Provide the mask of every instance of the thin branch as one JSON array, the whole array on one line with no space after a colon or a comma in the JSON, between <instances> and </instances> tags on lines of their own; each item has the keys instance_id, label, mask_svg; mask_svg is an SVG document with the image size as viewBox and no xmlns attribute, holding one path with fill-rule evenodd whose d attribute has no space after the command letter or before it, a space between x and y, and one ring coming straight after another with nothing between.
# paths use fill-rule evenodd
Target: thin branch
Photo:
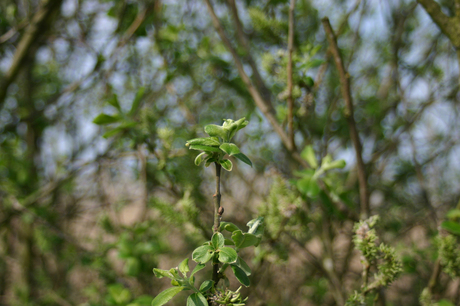
<instances>
[{"instance_id":1,"label":"thin branch","mask_svg":"<svg viewBox=\"0 0 460 306\"><path fill-rule=\"evenodd\" d=\"M14 27L13 27L7 31L7 32L0 36L0 44L7 42L8 40L14 36L17 32L21 30L28 25L28 19L24 20Z\"/></svg>"},{"instance_id":2,"label":"thin branch","mask_svg":"<svg viewBox=\"0 0 460 306\"><path fill-rule=\"evenodd\" d=\"M455 0L455 12L457 20L460 20L460 0Z\"/></svg>"},{"instance_id":3,"label":"thin branch","mask_svg":"<svg viewBox=\"0 0 460 306\"><path fill-rule=\"evenodd\" d=\"M223 213L223 208L220 207L221 199L220 187L221 181L221 170L222 166L218 163L216 161L215 166L216 174L215 178L216 182L216 191L214 195L213 196L215 200L214 203L214 222L213 231L214 233L219 232L220 225L220 221ZM219 276L219 266L218 262L214 262L213 265L213 275L212 279L213 279L215 285L217 285L219 281L220 277Z\"/></svg>"},{"instance_id":4,"label":"thin branch","mask_svg":"<svg viewBox=\"0 0 460 306\"><path fill-rule=\"evenodd\" d=\"M293 86L293 65L292 60L294 40L294 18L295 0L291 0L289 10L289 22L288 45L288 55L287 78L287 91L288 95L287 99L288 103L288 134L291 147L295 150L294 132L293 117L293 113L294 103L292 94Z\"/></svg>"},{"instance_id":5,"label":"thin branch","mask_svg":"<svg viewBox=\"0 0 460 306\"><path fill-rule=\"evenodd\" d=\"M284 131L282 127L278 122L276 116L275 111L269 100L264 100L261 94L253 84L251 80L243 69L243 65L236 51L233 47L224 30L215 12L210 0L205 0L205 2L211 17L213 25L224 44L231 54L235 63L237 69L242 80L245 84L256 105L264 115L273 127L276 132L280 137L282 142L288 151L292 154L293 158L304 166L309 167L306 163L295 150L292 146L288 136Z\"/></svg>"},{"instance_id":6,"label":"thin branch","mask_svg":"<svg viewBox=\"0 0 460 306\"><path fill-rule=\"evenodd\" d=\"M144 221L147 215L148 209L148 198L149 192L148 194L147 177L147 160L146 156L143 151L142 145L138 145L137 150L139 162L139 177L142 185L141 190L142 188L142 203L143 207L141 211L141 215L140 218L141 222Z\"/></svg>"},{"instance_id":7,"label":"thin branch","mask_svg":"<svg viewBox=\"0 0 460 306\"><path fill-rule=\"evenodd\" d=\"M361 218L366 219L369 217L370 212L369 205L368 192L367 177L364 162L362 156L362 148L354 117L353 104L351 92L350 77L344 66L342 58L337 43L336 37L331 26L328 17L322 19L323 26L325 30L329 44L329 48L332 54L339 73L342 95L345 101L346 107L345 116L347 120L350 132L350 137L354 145L356 156L359 185L361 208Z\"/></svg>"},{"instance_id":8,"label":"thin branch","mask_svg":"<svg viewBox=\"0 0 460 306\"><path fill-rule=\"evenodd\" d=\"M56 0L50 1L42 0L40 6L34 15L29 25L26 29L18 44L16 51L13 57L11 65L0 85L0 106L2 106L5 99L8 87L14 80L32 49L31 47L36 44L41 34L47 31L51 24L49 20L52 14L59 9L62 2L62 0Z\"/></svg>"},{"instance_id":9,"label":"thin branch","mask_svg":"<svg viewBox=\"0 0 460 306\"><path fill-rule=\"evenodd\" d=\"M233 20L236 28L236 34L235 36L239 44L243 47L244 51L244 56L247 61L251 67L255 83L256 86L261 93L264 99L269 99L270 95L269 91L264 82L259 72L255 61L251 55L250 48L246 33L244 31L243 26L239 17L238 10L236 5L235 0L227 0L227 3L232 13Z\"/></svg>"}]
</instances>

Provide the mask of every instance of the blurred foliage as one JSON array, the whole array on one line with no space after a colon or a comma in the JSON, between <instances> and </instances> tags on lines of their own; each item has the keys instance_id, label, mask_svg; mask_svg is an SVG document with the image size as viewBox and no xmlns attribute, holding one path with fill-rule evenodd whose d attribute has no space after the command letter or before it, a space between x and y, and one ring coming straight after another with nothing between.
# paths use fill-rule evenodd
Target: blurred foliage
<instances>
[{"instance_id":1,"label":"blurred foliage","mask_svg":"<svg viewBox=\"0 0 460 306\"><path fill-rule=\"evenodd\" d=\"M415 1L296 0L293 63L294 130L296 146L306 168L283 145L275 130L251 97L254 89L248 88L227 45L218 37L205 1L115 0L16 1L4 0L0 2L0 220L0 305L150 305L153 297L170 286L170 282L155 278L151 269L175 267L200 244L212 237L213 172L190 162L197 154L183 145L187 140L206 137L202 126L222 123L221 118L245 118L251 123L231 140L252 162L253 168L243 167L231 155L232 173L223 173L223 220L241 228L260 213L266 220L266 229L260 246L237 254L252 267L251 287L241 289L241 297L250 296L247 305L343 305L348 300L354 305L382 303L385 296L386 305L459 305L460 166L458 162L460 131L458 58L452 44ZM282 130L288 130L287 47L289 0L211 1L225 33L253 84L268 104ZM361 139L372 215L381 216L371 248L378 258L370 268L371 279L378 274L382 256L401 261L403 272L389 287L364 297L361 293L363 264L353 242L353 225L360 220L359 186L355 158L338 74L320 20L325 15L331 20L351 83L355 109L354 118ZM445 15L455 17L454 1L437 1ZM221 293L237 296L238 280L229 275L230 291ZM180 292L169 305L185 305L187 296ZM43 23L36 22L46 9L52 10ZM204 268L203 280L212 272ZM393 264L380 269L395 270Z\"/></svg>"}]
</instances>

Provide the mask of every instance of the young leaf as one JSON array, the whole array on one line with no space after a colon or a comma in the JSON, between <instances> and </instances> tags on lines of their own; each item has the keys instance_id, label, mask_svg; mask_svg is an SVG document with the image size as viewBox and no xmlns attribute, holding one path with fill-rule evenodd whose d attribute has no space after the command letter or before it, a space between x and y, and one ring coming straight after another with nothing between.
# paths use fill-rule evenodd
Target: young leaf
<instances>
[{"instance_id":1,"label":"young leaf","mask_svg":"<svg viewBox=\"0 0 460 306\"><path fill-rule=\"evenodd\" d=\"M194 162L196 166L199 166L201 164L203 155L207 154L204 152L203 152L201 153L196 157Z\"/></svg>"},{"instance_id":2,"label":"young leaf","mask_svg":"<svg viewBox=\"0 0 460 306\"><path fill-rule=\"evenodd\" d=\"M135 98L134 98L132 106L128 114L130 116L134 115L138 109L140 105L142 98L144 95L145 91L145 87L141 87L136 94Z\"/></svg>"},{"instance_id":3,"label":"young leaf","mask_svg":"<svg viewBox=\"0 0 460 306\"><path fill-rule=\"evenodd\" d=\"M201 145L191 145L190 144L189 149L205 151L210 152L215 152L219 153L221 152L219 148L209 146Z\"/></svg>"},{"instance_id":4,"label":"young leaf","mask_svg":"<svg viewBox=\"0 0 460 306\"><path fill-rule=\"evenodd\" d=\"M229 171L233 171L232 170L233 165L231 161L227 159L224 159L220 161L219 162L225 170Z\"/></svg>"},{"instance_id":5,"label":"young leaf","mask_svg":"<svg viewBox=\"0 0 460 306\"><path fill-rule=\"evenodd\" d=\"M250 268L244 260L240 257L238 257L237 262L231 265L235 265L237 266L245 272L247 276L250 276L252 273Z\"/></svg>"},{"instance_id":6,"label":"young leaf","mask_svg":"<svg viewBox=\"0 0 460 306\"><path fill-rule=\"evenodd\" d=\"M207 245L203 245L205 246L201 246L195 249L192 254L192 259L196 262L201 263L205 263L209 261L212 257L214 253L214 249L211 246Z\"/></svg>"},{"instance_id":7,"label":"young leaf","mask_svg":"<svg viewBox=\"0 0 460 306\"><path fill-rule=\"evenodd\" d=\"M263 226L264 218L265 217L259 217L257 218L252 220L247 223L247 225L249 228L248 233L256 235L256 236L259 235L263 234L264 230L264 224Z\"/></svg>"},{"instance_id":8,"label":"young leaf","mask_svg":"<svg viewBox=\"0 0 460 306\"><path fill-rule=\"evenodd\" d=\"M205 268L205 264L202 264L200 263L196 265L191 274L190 277L191 279L193 276L193 275L204 268Z\"/></svg>"},{"instance_id":9,"label":"young leaf","mask_svg":"<svg viewBox=\"0 0 460 306\"><path fill-rule=\"evenodd\" d=\"M459 223L452 221L445 221L441 223L441 227L451 233L456 235L460 235L460 223Z\"/></svg>"},{"instance_id":10,"label":"young leaf","mask_svg":"<svg viewBox=\"0 0 460 306\"><path fill-rule=\"evenodd\" d=\"M247 287L250 285L250 281L248 276L247 275L242 269L237 266L232 264L231 267L236 277L240 283Z\"/></svg>"},{"instance_id":11,"label":"young leaf","mask_svg":"<svg viewBox=\"0 0 460 306\"><path fill-rule=\"evenodd\" d=\"M179 266L179 270L184 276L185 277L186 275L190 270L188 266L188 264L189 258L185 258L187 259L183 260Z\"/></svg>"},{"instance_id":12,"label":"young leaf","mask_svg":"<svg viewBox=\"0 0 460 306\"><path fill-rule=\"evenodd\" d=\"M338 160L336 160L328 163L322 166L323 170L326 171L331 169L340 168L344 168L346 166L346 162L342 159Z\"/></svg>"},{"instance_id":13,"label":"young leaf","mask_svg":"<svg viewBox=\"0 0 460 306\"><path fill-rule=\"evenodd\" d=\"M235 243L235 246L239 249L255 245L259 243L260 239L254 235L249 233L245 233L245 234L240 231L234 231L232 235L232 239Z\"/></svg>"},{"instance_id":14,"label":"young leaf","mask_svg":"<svg viewBox=\"0 0 460 306\"><path fill-rule=\"evenodd\" d=\"M174 287L167 289L162 292L156 296L154 300L152 302L151 306L161 306L165 304L170 300L177 294L186 288L184 287Z\"/></svg>"},{"instance_id":15,"label":"young leaf","mask_svg":"<svg viewBox=\"0 0 460 306\"><path fill-rule=\"evenodd\" d=\"M220 223L220 229L222 230L224 229L230 232L232 232L240 229L234 224L230 222L226 222L224 221Z\"/></svg>"},{"instance_id":16,"label":"young leaf","mask_svg":"<svg viewBox=\"0 0 460 306\"><path fill-rule=\"evenodd\" d=\"M241 153L234 154L233 156L247 164L251 166L252 168L252 163L250 159L244 154L240 152Z\"/></svg>"},{"instance_id":17,"label":"young leaf","mask_svg":"<svg viewBox=\"0 0 460 306\"><path fill-rule=\"evenodd\" d=\"M108 100L107 101L108 103L114 107L120 112L121 112L121 108L116 94L112 94L114 95Z\"/></svg>"},{"instance_id":18,"label":"young leaf","mask_svg":"<svg viewBox=\"0 0 460 306\"><path fill-rule=\"evenodd\" d=\"M217 137L207 137L205 138L198 138L192 139L187 141L187 144L192 145L197 145L216 146L220 146L220 143Z\"/></svg>"},{"instance_id":19,"label":"young leaf","mask_svg":"<svg viewBox=\"0 0 460 306\"><path fill-rule=\"evenodd\" d=\"M205 280L201 285L199 290L202 294L203 293L207 291L212 288L212 287L214 283L212 280Z\"/></svg>"},{"instance_id":20,"label":"young leaf","mask_svg":"<svg viewBox=\"0 0 460 306\"><path fill-rule=\"evenodd\" d=\"M223 263L232 263L236 261L238 257L237 253L236 252L233 248L227 247L221 247L219 251L219 261Z\"/></svg>"},{"instance_id":21,"label":"young leaf","mask_svg":"<svg viewBox=\"0 0 460 306\"><path fill-rule=\"evenodd\" d=\"M235 245L235 244L232 240L225 238L225 245Z\"/></svg>"},{"instance_id":22,"label":"young leaf","mask_svg":"<svg viewBox=\"0 0 460 306\"><path fill-rule=\"evenodd\" d=\"M174 277L170 272L171 271L165 270L154 268L153 271L156 277L158 278L167 277L171 279L175 278Z\"/></svg>"},{"instance_id":23,"label":"young leaf","mask_svg":"<svg viewBox=\"0 0 460 306\"><path fill-rule=\"evenodd\" d=\"M312 146L310 144L303 149L301 153L301 157L313 168L315 169L318 167L318 163Z\"/></svg>"},{"instance_id":24,"label":"young leaf","mask_svg":"<svg viewBox=\"0 0 460 306\"><path fill-rule=\"evenodd\" d=\"M215 137L219 137L223 139L224 141L228 141L227 139L228 135L227 131L225 131L222 127L217 125L212 124L210 125L206 125L204 129L206 133L210 136Z\"/></svg>"},{"instance_id":25,"label":"young leaf","mask_svg":"<svg viewBox=\"0 0 460 306\"><path fill-rule=\"evenodd\" d=\"M221 233L217 232L213 234L211 241L212 245L216 251L222 247L224 247L225 239L223 235Z\"/></svg>"},{"instance_id":26,"label":"young leaf","mask_svg":"<svg viewBox=\"0 0 460 306\"><path fill-rule=\"evenodd\" d=\"M117 116L118 115L113 116L102 113L96 117L92 122L98 125L103 125L108 124L115 123L121 120L121 117Z\"/></svg>"},{"instance_id":27,"label":"young leaf","mask_svg":"<svg viewBox=\"0 0 460 306\"><path fill-rule=\"evenodd\" d=\"M230 156L240 153L240 151L238 147L235 144L231 143L223 143L219 148Z\"/></svg>"},{"instance_id":28,"label":"young leaf","mask_svg":"<svg viewBox=\"0 0 460 306\"><path fill-rule=\"evenodd\" d=\"M194 293L190 295L187 300L187 306L208 306L208 303L205 297L200 293Z\"/></svg>"}]
</instances>

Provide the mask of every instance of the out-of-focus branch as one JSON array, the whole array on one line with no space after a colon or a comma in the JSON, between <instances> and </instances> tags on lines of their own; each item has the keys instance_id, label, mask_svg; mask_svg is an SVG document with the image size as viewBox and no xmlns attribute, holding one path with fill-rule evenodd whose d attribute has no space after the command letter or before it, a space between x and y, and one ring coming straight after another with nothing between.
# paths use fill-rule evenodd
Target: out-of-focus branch
<instances>
[{"instance_id":1,"label":"out-of-focus branch","mask_svg":"<svg viewBox=\"0 0 460 306\"><path fill-rule=\"evenodd\" d=\"M361 208L361 214L360 218L367 219L370 213L368 195L368 190L367 177L364 162L362 156L362 148L354 117L353 103L352 99L350 81L350 77L344 66L342 58L337 43L336 37L331 26L328 17L322 19L323 26L325 30L329 44L329 48L332 54L339 73L342 94L345 101L346 107L345 116L347 120L350 132L350 137L355 148L359 185Z\"/></svg>"},{"instance_id":2,"label":"out-of-focus branch","mask_svg":"<svg viewBox=\"0 0 460 306\"><path fill-rule=\"evenodd\" d=\"M456 18L459 19L460 19L460 0L455 0L455 8Z\"/></svg>"},{"instance_id":3,"label":"out-of-focus branch","mask_svg":"<svg viewBox=\"0 0 460 306\"><path fill-rule=\"evenodd\" d=\"M460 25L459 21L460 19L460 15L453 17L449 17L442 12L441 7L436 1L432 0L417 0L422 6L432 19L438 26L445 35L450 39L454 46L458 49L460 48ZM457 11L460 5L458 0L456 0L456 13Z\"/></svg>"},{"instance_id":4,"label":"out-of-focus branch","mask_svg":"<svg viewBox=\"0 0 460 306\"><path fill-rule=\"evenodd\" d=\"M245 57L247 61L251 67L254 79L255 85L261 93L264 99L270 99L270 94L260 74L256 63L251 55L250 50L250 46L245 32L244 31L243 26L239 17L238 10L236 5L235 0L227 0L227 3L232 13L233 20L236 28L236 38L238 42L244 49Z\"/></svg>"},{"instance_id":5,"label":"out-of-focus branch","mask_svg":"<svg viewBox=\"0 0 460 306\"><path fill-rule=\"evenodd\" d=\"M24 20L14 27L13 27L5 33L4 34L0 36L0 44L4 43L14 36L17 32L21 30L28 25L28 19Z\"/></svg>"},{"instance_id":6,"label":"out-of-focus branch","mask_svg":"<svg viewBox=\"0 0 460 306\"><path fill-rule=\"evenodd\" d=\"M293 65L292 60L294 40L294 18L295 0L291 0L289 10L289 21L288 44L288 55L287 78L287 91L288 95L287 99L288 103L288 133L289 139L291 146L295 149L294 133L293 120L293 113L294 103L292 94L293 86Z\"/></svg>"},{"instance_id":7,"label":"out-of-focus branch","mask_svg":"<svg viewBox=\"0 0 460 306\"><path fill-rule=\"evenodd\" d=\"M26 29L18 44L17 48L12 60L12 64L0 84L0 107L3 105L9 85L13 82L18 73L32 49L31 47L38 42L41 34L47 31L51 24L49 20L52 14L59 9L62 2L62 0L43 0Z\"/></svg>"},{"instance_id":8,"label":"out-of-focus branch","mask_svg":"<svg viewBox=\"0 0 460 306\"><path fill-rule=\"evenodd\" d=\"M295 150L292 146L288 136L278 122L275 113L274 109L270 102L264 99L259 91L253 84L251 80L243 69L243 65L236 51L233 47L224 30L215 12L210 0L205 0L205 2L211 17L213 25L221 39L231 54L235 63L237 69L250 94L254 100L256 105L271 124L286 148L291 154L295 160L302 164L303 166L308 167L306 163Z\"/></svg>"}]
</instances>

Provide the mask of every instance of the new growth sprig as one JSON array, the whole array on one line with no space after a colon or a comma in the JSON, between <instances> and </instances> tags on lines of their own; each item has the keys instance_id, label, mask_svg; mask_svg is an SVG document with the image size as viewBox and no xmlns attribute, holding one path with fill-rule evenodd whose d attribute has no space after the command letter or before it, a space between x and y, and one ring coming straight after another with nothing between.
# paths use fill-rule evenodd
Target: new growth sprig
<instances>
[{"instance_id":1,"label":"new growth sprig","mask_svg":"<svg viewBox=\"0 0 460 306\"><path fill-rule=\"evenodd\" d=\"M235 144L230 142L238 130L243 128L249 123L244 117L234 122L232 119L225 119L222 126L215 125L213 124L205 126L204 130L210 136L205 138L196 138L187 141L186 145L190 149L202 151L195 159L195 163L197 166L204 162L207 168L213 162L221 165L226 171L231 171L233 166L232 162L228 159L223 158L225 155L232 156L244 162L252 167L252 162L245 154L241 153L239 148Z\"/></svg>"},{"instance_id":2,"label":"new growth sprig","mask_svg":"<svg viewBox=\"0 0 460 306\"><path fill-rule=\"evenodd\" d=\"M195 164L200 165L203 161L207 167L214 162L216 169L216 191L214 195L214 216L213 235L210 240L195 249L192 254L192 258L197 264L192 272L188 275L190 271L187 258L176 268L168 270L154 269L154 273L158 278L169 277L173 286L160 293L152 302L152 306L160 306L165 304L177 294L182 291L188 290L192 291L187 300L187 306L231 305L238 306L244 306L247 298L242 297L240 291L241 287L234 291L228 288L230 283L226 273L229 267L238 281L247 288L250 284L251 270L247 264L238 254L241 249L259 245L263 234L264 226L262 217L247 222L248 230L244 231L234 224L229 222L221 222L224 209L220 206L221 196L220 192L221 168L231 172L233 165L226 155L233 156L251 166L252 162L235 144L230 142L238 130L243 128L249 123L244 117L236 121L225 119L222 126L212 125L205 126L205 131L210 137L190 139L185 143L190 149L202 151L195 159ZM203 281L199 287L195 287L195 273L205 268L209 261L213 268L212 278ZM218 288L219 280L223 281ZM227 233L228 238L221 232Z\"/></svg>"}]
</instances>

